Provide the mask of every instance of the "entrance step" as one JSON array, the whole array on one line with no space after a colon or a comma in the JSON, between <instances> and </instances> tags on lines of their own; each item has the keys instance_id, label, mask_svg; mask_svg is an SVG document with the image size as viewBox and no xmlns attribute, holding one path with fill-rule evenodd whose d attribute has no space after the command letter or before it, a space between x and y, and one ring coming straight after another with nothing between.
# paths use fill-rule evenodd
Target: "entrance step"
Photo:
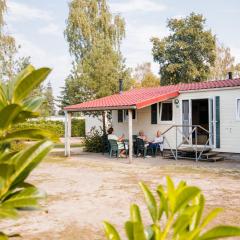
<instances>
[{"instance_id":1,"label":"entrance step","mask_svg":"<svg viewBox=\"0 0 240 240\"><path fill-rule=\"evenodd\" d=\"M218 153L214 152L210 152L206 153L203 153L202 156L204 159L206 157L208 159L214 157L218 155Z\"/></svg>"},{"instance_id":2,"label":"entrance step","mask_svg":"<svg viewBox=\"0 0 240 240\"><path fill-rule=\"evenodd\" d=\"M201 158L203 159L200 159L200 161L207 161L212 162L223 161L224 159L224 157L220 156L214 156L216 157L212 157L205 159Z\"/></svg>"},{"instance_id":3,"label":"entrance step","mask_svg":"<svg viewBox=\"0 0 240 240\"><path fill-rule=\"evenodd\" d=\"M204 149L204 150L199 160L200 161L205 161L212 162L223 161L224 159L224 157L218 154L221 154L217 152L212 152L211 149L207 148L209 149ZM192 160L196 160L196 154L193 148L183 148L180 150L178 150L178 159ZM164 154L164 158L167 159L175 159L174 155L170 152L168 150L168 152ZM199 148L198 151L198 156L199 156L201 152ZM176 155L176 152L173 148L173 151ZM202 148L201 150L203 150Z\"/></svg>"}]
</instances>

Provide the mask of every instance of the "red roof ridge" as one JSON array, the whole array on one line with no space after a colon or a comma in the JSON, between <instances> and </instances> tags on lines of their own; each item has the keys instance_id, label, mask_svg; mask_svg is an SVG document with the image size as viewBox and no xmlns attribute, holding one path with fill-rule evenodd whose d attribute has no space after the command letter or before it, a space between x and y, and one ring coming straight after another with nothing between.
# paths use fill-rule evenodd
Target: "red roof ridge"
<instances>
[{"instance_id":1,"label":"red roof ridge","mask_svg":"<svg viewBox=\"0 0 240 240\"><path fill-rule=\"evenodd\" d=\"M211 81L188 83L181 83L174 85L170 85L155 87L141 88L133 89L119 93L93 100L65 107L64 109L70 111L85 110L97 110L127 108L133 107L140 108L148 106L157 102L164 101L171 98L178 96L182 91L187 91L208 89L219 88L236 87L240 87L240 78L234 78L236 79L220 80Z\"/></svg>"}]
</instances>

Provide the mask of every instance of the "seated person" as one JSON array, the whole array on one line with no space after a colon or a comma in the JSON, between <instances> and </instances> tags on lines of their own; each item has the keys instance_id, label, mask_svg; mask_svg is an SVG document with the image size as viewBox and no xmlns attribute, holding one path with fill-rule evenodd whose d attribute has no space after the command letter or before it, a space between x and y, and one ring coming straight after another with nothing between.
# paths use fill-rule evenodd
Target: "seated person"
<instances>
[{"instance_id":1,"label":"seated person","mask_svg":"<svg viewBox=\"0 0 240 240\"><path fill-rule=\"evenodd\" d=\"M118 149L120 150L120 157L125 157L125 147L123 142L124 138L124 134L120 137L116 136L114 133L114 129L111 127L110 127L107 132L108 132L108 140L116 140L118 145Z\"/></svg>"},{"instance_id":2,"label":"seated person","mask_svg":"<svg viewBox=\"0 0 240 240\"><path fill-rule=\"evenodd\" d=\"M141 139L145 142L148 142L147 135L146 137L144 133L141 129L141 131L139 131L139 135L136 137Z\"/></svg>"},{"instance_id":3,"label":"seated person","mask_svg":"<svg viewBox=\"0 0 240 240\"><path fill-rule=\"evenodd\" d=\"M163 136L162 136L160 131L158 130L154 139L150 144L150 147L153 148L153 149L155 152L158 146L160 147L160 151L163 156L163 149L164 141Z\"/></svg>"},{"instance_id":4,"label":"seated person","mask_svg":"<svg viewBox=\"0 0 240 240\"><path fill-rule=\"evenodd\" d=\"M141 131L140 129L139 134L137 137L138 139L142 139L144 142L144 147L148 147L149 145L147 136L146 136L142 130ZM148 154L146 157L150 157ZM139 157L141 155L139 152Z\"/></svg>"}]
</instances>

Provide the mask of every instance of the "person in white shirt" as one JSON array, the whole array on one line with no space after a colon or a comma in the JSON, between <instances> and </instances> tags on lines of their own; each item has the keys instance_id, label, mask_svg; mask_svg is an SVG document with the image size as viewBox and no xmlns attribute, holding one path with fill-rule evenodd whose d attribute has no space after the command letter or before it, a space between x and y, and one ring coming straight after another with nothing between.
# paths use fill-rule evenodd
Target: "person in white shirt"
<instances>
[{"instance_id":1,"label":"person in white shirt","mask_svg":"<svg viewBox=\"0 0 240 240\"><path fill-rule=\"evenodd\" d=\"M108 129L108 140L116 140L118 145L118 149L120 150L120 157L126 157L125 154L125 147L123 142L125 137L124 134L122 136L118 137L118 136L114 134L114 130L112 127Z\"/></svg>"},{"instance_id":2,"label":"person in white shirt","mask_svg":"<svg viewBox=\"0 0 240 240\"><path fill-rule=\"evenodd\" d=\"M150 144L150 146L154 151L155 153L156 151L159 145L160 148L160 151L163 156L164 139L163 136L162 136L160 131L158 130L154 139Z\"/></svg>"}]
</instances>

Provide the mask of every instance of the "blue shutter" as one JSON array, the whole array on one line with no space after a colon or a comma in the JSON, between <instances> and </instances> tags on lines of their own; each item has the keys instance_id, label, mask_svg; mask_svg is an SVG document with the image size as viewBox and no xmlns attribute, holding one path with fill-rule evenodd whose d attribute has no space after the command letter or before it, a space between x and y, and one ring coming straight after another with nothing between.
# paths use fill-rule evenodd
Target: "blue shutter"
<instances>
[{"instance_id":1,"label":"blue shutter","mask_svg":"<svg viewBox=\"0 0 240 240\"><path fill-rule=\"evenodd\" d=\"M215 98L215 102L216 118L216 148L220 148L220 98L221 97L217 96Z\"/></svg>"}]
</instances>

